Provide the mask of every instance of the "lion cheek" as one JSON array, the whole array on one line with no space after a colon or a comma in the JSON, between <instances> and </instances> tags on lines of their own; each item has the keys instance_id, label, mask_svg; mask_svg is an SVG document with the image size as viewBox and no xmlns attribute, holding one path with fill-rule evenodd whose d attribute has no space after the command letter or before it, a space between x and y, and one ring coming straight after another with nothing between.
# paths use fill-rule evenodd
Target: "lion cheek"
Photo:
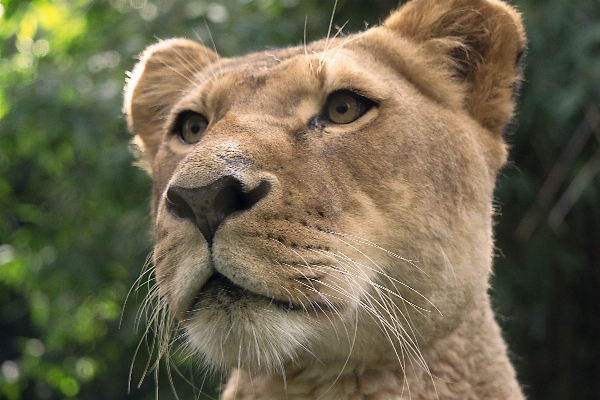
<instances>
[{"instance_id":1,"label":"lion cheek","mask_svg":"<svg viewBox=\"0 0 600 400\"><path fill-rule=\"evenodd\" d=\"M198 294L200 289L214 272L212 266L209 248L206 242L202 239L201 234L193 225L184 223L172 217L160 218L157 223L156 230L157 239L153 256L155 268L155 276L159 289L160 296L166 299L169 306L180 321L184 321L187 317L188 312Z\"/></svg>"}]
</instances>

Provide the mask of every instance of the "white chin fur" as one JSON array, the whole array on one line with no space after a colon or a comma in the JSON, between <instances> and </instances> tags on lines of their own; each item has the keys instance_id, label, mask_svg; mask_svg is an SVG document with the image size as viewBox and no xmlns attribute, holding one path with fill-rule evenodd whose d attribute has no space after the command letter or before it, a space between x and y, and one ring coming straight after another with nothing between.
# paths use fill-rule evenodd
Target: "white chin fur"
<instances>
[{"instance_id":1,"label":"white chin fur","mask_svg":"<svg viewBox=\"0 0 600 400\"><path fill-rule=\"evenodd\" d=\"M283 364L295 359L299 350L311 350L307 346L314 341L319 330L309 315L302 311L287 311L266 302L262 304L254 304L228 311L211 309L211 307L200 309L184 324L190 349L198 353L209 368L224 369L239 367L257 371L281 371Z\"/></svg>"}]
</instances>

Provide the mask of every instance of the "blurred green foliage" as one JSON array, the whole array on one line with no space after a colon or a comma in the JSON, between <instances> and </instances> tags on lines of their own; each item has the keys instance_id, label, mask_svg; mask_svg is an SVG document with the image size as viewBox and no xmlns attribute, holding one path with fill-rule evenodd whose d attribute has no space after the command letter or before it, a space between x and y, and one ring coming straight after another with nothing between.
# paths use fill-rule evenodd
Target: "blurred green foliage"
<instances>
[{"instance_id":1,"label":"blurred green foliage","mask_svg":"<svg viewBox=\"0 0 600 400\"><path fill-rule=\"evenodd\" d=\"M151 375L137 388L152 357L144 341L135 355L145 328L136 329L136 314L144 295L145 284L126 301L152 247L148 213L149 179L132 165L125 122L120 110L125 71L133 67L136 55L159 38L184 36L196 39L228 56L278 46L297 44L325 36L334 1L300 0L227 0L222 2L158 0L0 0L0 399L114 399L130 397L141 399L155 398L155 384ZM524 14L530 45L519 116L515 132L507 137L512 146L512 164L503 170L498 188L497 260L492 292L526 392L533 399L597 399L600 395L600 106L600 3L596 0L515 0ZM378 23L398 4L394 1L339 1L334 22L350 33ZM158 377L160 399L173 398L164 365ZM185 383L186 379L171 370L182 399L197 395ZM206 382L203 388L213 397L215 382ZM195 386L201 386L204 374L198 370Z\"/></svg>"}]
</instances>

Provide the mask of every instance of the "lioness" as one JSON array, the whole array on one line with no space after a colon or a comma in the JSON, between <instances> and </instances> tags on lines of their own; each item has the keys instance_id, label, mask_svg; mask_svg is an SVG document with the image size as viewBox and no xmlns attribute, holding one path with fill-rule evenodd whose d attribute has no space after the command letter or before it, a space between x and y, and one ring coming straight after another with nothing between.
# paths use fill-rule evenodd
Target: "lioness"
<instances>
[{"instance_id":1,"label":"lioness","mask_svg":"<svg viewBox=\"0 0 600 400\"><path fill-rule=\"evenodd\" d=\"M232 370L222 399L516 399L523 398L490 305L488 283L493 255L492 225L494 185L497 173L508 157L502 131L512 118L526 40L519 13L500 0L412 0L393 13L382 25L357 34L321 40L307 45L224 59L200 44L184 39L165 40L148 48L132 73L126 89L124 108L131 131L135 133L153 182L152 211L156 241L153 257L159 300L179 322L199 360L212 368Z\"/></svg>"}]
</instances>

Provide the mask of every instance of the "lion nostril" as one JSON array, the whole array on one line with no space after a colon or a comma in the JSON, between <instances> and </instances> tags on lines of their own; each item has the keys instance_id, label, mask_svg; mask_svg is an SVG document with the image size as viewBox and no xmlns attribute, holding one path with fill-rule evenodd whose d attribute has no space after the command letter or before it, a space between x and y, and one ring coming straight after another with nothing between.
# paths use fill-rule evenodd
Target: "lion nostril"
<instances>
[{"instance_id":1,"label":"lion nostril","mask_svg":"<svg viewBox=\"0 0 600 400\"><path fill-rule=\"evenodd\" d=\"M166 196L166 209L176 217L192 221L199 229L207 241L211 246L216 231L221 223L230 215L235 212L248 210L269 193L270 185L267 181L263 181L254 189L248 192L243 192L241 182L230 176L221 178L209 185L202 187L189 189L176 186L169 187Z\"/></svg>"},{"instance_id":2,"label":"lion nostril","mask_svg":"<svg viewBox=\"0 0 600 400\"><path fill-rule=\"evenodd\" d=\"M176 190L169 189L167 193L166 200L166 205L169 211L179 218L186 219L195 219L195 214L193 210L189 205L184 199L184 198L177 193L179 188L173 188Z\"/></svg>"},{"instance_id":3,"label":"lion nostril","mask_svg":"<svg viewBox=\"0 0 600 400\"><path fill-rule=\"evenodd\" d=\"M261 200L262 198L266 197L270 190L270 186L269 181L263 180L256 188L246 193L241 191L240 201L240 210L245 210L249 209Z\"/></svg>"}]
</instances>

